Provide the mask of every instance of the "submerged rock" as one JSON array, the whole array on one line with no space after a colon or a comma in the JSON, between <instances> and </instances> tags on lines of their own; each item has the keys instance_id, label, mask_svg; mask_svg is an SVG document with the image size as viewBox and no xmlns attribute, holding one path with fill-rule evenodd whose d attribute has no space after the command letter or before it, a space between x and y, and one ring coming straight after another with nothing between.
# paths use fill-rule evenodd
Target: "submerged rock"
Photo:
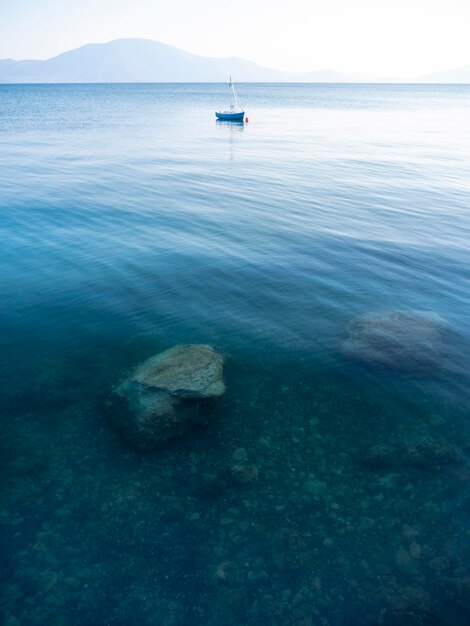
<instances>
[{"instance_id":1,"label":"submerged rock","mask_svg":"<svg viewBox=\"0 0 470 626\"><path fill-rule=\"evenodd\" d=\"M399 370L411 371L438 366L444 347L445 320L433 312L410 310L384 310L370 312L357 318L351 322L348 328L348 336L343 345L343 350L348 356L369 364L383 366Z\"/></svg>"},{"instance_id":2,"label":"submerged rock","mask_svg":"<svg viewBox=\"0 0 470 626\"><path fill-rule=\"evenodd\" d=\"M382 445L377 445L373 446L363 453L362 458L360 459L363 465L373 468L387 468L396 464L398 453L395 446L386 444Z\"/></svg>"},{"instance_id":3,"label":"submerged rock","mask_svg":"<svg viewBox=\"0 0 470 626\"><path fill-rule=\"evenodd\" d=\"M235 450L235 451L232 455L232 459L237 462L243 463L248 462L248 454L245 448L239 448Z\"/></svg>"},{"instance_id":4,"label":"submerged rock","mask_svg":"<svg viewBox=\"0 0 470 626\"><path fill-rule=\"evenodd\" d=\"M308 480L302 485L302 491L310 496L314 498L320 498L326 493L327 489L327 485L325 482L314 477L313 477Z\"/></svg>"},{"instance_id":5,"label":"submerged rock","mask_svg":"<svg viewBox=\"0 0 470 626\"><path fill-rule=\"evenodd\" d=\"M389 598L388 604L384 609L381 615L380 623L385 626L420 625L424 626L427 625L444 623L437 616L433 614L433 602L430 594L420 587L406 586L396 590Z\"/></svg>"},{"instance_id":6,"label":"submerged rock","mask_svg":"<svg viewBox=\"0 0 470 626\"><path fill-rule=\"evenodd\" d=\"M410 546L410 554L414 559L418 559L420 558L422 554L422 550L421 545L416 542L412 542Z\"/></svg>"},{"instance_id":7,"label":"submerged rock","mask_svg":"<svg viewBox=\"0 0 470 626\"><path fill-rule=\"evenodd\" d=\"M376 445L362 452L357 460L365 467L373 470L386 469L394 466L407 467L413 467L425 469L438 469L444 466L468 466L467 458L461 449L443 440L423 439L410 444L394 445L390 444Z\"/></svg>"},{"instance_id":8,"label":"submerged rock","mask_svg":"<svg viewBox=\"0 0 470 626\"><path fill-rule=\"evenodd\" d=\"M223 357L214 350L211 346L203 344L181 344L150 358L137 368L129 380L133 384L137 383L145 388L168 393L171 397L188 398L206 398L222 396L225 391L225 386L223 380Z\"/></svg>"},{"instance_id":9,"label":"submerged rock","mask_svg":"<svg viewBox=\"0 0 470 626\"><path fill-rule=\"evenodd\" d=\"M239 582L240 575L238 566L235 562L231 561L226 561L217 565L215 573L215 578L217 582L222 583L227 585L231 585L235 584Z\"/></svg>"},{"instance_id":10,"label":"submerged rock","mask_svg":"<svg viewBox=\"0 0 470 626\"><path fill-rule=\"evenodd\" d=\"M233 479L237 482L243 484L250 483L258 481L259 475L259 471L257 466L253 464L236 464L231 467L231 474Z\"/></svg>"},{"instance_id":11,"label":"submerged rock","mask_svg":"<svg viewBox=\"0 0 470 626\"><path fill-rule=\"evenodd\" d=\"M292 570L299 570L308 562L310 553L304 539L296 530L284 529L274 536L272 556L274 563L279 569Z\"/></svg>"},{"instance_id":12,"label":"submerged rock","mask_svg":"<svg viewBox=\"0 0 470 626\"><path fill-rule=\"evenodd\" d=\"M207 401L220 396L225 392L223 377L223 357L210 346L203 344L183 344L174 347L152 357L140 365L115 391L117 395L125 404L124 411L120 413L118 425L128 438L144 447L152 447L163 443L169 439L187 432L196 423L206 423L210 413Z\"/></svg>"},{"instance_id":13,"label":"submerged rock","mask_svg":"<svg viewBox=\"0 0 470 626\"><path fill-rule=\"evenodd\" d=\"M425 468L432 467L436 467L448 465L457 465L463 463L465 459L463 452L459 449L445 441L426 439L407 447L405 453L405 461L410 464Z\"/></svg>"},{"instance_id":14,"label":"submerged rock","mask_svg":"<svg viewBox=\"0 0 470 626\"><path fill-rule=\"evenodd\" d=\"M438 556L430 560L428 564L430 568L437 572L441 572L446 570L450 566L450 562L449 561L446 557L442 556Z\"/></svg>"}]
</instances>

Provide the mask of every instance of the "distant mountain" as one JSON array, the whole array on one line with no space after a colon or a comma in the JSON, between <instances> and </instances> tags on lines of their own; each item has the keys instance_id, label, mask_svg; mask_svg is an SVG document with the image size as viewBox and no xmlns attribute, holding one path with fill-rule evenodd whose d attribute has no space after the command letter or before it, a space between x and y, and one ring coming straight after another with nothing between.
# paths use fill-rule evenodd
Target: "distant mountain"
<instances>
[{"instance_id":1,"label":"distant mountain","mask_svg":"<svg viewBox=\"0 0 470 626\"><path fill-rule=\"evenodd\" d=\"M14 61L10 59L0 60L0 83L125 82L213 82L226 81L229 75L233 75L240 82L377 82L373 77L352 75L328 70L306 73L291 73L262 67L249 61L236 57L219 59L199 56L156 41L140 39L122 39L103 44L90 44L43 61L34 60Z\"/></svg>"},{"instance_id":2,"label":"distant mountain","mask_svg":"<svg viewBox=\"0 0 470 626\"><path fill-rule=\"evenodd\" d=\"M420 78L419 82L430 83L464 84L470 84L470 65L450 70L430 73Z\"/></svg>"},{"instance_id":3,"label":"distant mountain","mask_svg":"<svg viewBox=\"0 0 470 626\"><path fill-rule=\"evenodd\" d=\"M4 71L3 70L8 68L11 67L16 64L16 63L17 62L12 59L2 59L4 60L0 60L0 72Z\"/></svg>"},{"instance_id":4,"label":"distant mountain","mask_svg":"<svg viewBox=\"0 0 470 626\"><path fill-rule=\"evenodd\" d=\"M370 75L335 72L328 69L305 73L286 72L263 67L238 57L222 58L212 58L195 55L172 46L145 39L120 39L102 44L89 44L46 60L31 60L17 61L10 59L0 60L0 83L47 83L148 82L224 82L230 74L239 82L313 82L327 83L382 82L399 82L403 81L381 79ZM470 83L470 66L445 72L437 72L420 78L415 82Z\"/></svg>"}]
</instances>

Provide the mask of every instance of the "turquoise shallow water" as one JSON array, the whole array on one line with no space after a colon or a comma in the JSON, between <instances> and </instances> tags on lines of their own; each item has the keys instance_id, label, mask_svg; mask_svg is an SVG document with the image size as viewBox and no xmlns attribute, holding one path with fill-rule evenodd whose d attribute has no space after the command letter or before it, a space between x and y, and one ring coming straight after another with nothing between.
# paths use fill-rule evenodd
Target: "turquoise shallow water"
<instances>
[{"instance_id":1,"label":"turquoise shallow water","mask_svg":"<svg viewBox=\"0 0 470 626\"><path fill-rule=\"evenodd\" d=\"M240 85L239 92L250 119L248 124L217 123L212 112L226 104L224 85L54 85L48 86L0 86L1 500L1 606L5 624L233 625L466 624L470 622L470 464L469 382L470 86ZM129 448L109 425L108 397L114 385L145 358L182 341L212 343L226 356L226 392L210 425L152 452ZM352 320L363 314L389 310L431 311L442 319L447 333L430 369L384 368L359 361L343 350ZM259 474L255 481L239 484L229 471L240 447ZM393 458L371 459L378 446L393 446Z\"/></svg>"}]
</instances>

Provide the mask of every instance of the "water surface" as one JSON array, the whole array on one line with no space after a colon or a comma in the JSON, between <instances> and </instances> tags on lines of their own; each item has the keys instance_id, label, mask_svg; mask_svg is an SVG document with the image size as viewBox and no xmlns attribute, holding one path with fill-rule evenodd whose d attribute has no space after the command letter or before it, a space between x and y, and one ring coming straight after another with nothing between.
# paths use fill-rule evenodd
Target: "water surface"
<instances>
[{"instance_id":1,"label":"water surface","mask_svg":"<svg viewBox=\"0 0 470 626\"><path fill-rule=\"evenodd\" d=\"M240 85L239 94L249 117L249 124L217 123L212 112L226 105L226 85L21 85L0 86L1 444L1 604L6 624L90 625L97 624L307 626L311 624L466 624L470 621L469 512L470 252L470 86ZM226 392L213 423L154 452L131 450L109 426L106 407L111 389L139 363L159 351L183 342L210 343L226 355ZM436 367L424 373L375 368L351 359L342 349L350 321L373 310L432 311L445 321L449 341ZM226 478L240 447L259 471L259 480L243 485ZM400 451L396 464L375 466L363 462L372 447L392 444ZM427 463L410 462L412 451L424 445L437 452Z\"/></svg>"}]
</instances>

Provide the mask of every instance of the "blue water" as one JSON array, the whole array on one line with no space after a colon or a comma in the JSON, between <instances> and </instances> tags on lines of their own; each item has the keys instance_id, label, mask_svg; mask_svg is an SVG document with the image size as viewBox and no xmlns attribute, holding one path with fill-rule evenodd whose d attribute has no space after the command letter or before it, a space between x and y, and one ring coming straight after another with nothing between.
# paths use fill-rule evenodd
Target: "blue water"
<instances>
[{"instance_id":1,"label":"blue water","mask_svg":"<svg viewBox=\"0 0 470 626\"><path fill-rule=\"evenodd\" d=\"M249 117L249 124L216 123L213 111L226 105L225 85L0 85L0 383L1 405L1 606L5 624L209 626L286 626L380 624L467 624L470 620L470 464L470 366L470 86L240 85L239 94ZM108 400L114 386L139 363L161 350L184 342L212 344L226 356L226 389L215 422L150 453L129 448L108 424ZM436 368L422 374L378 368L350 358L342 349L352 320L371 311L390 310L431 311L444 320L448 339ZM241 486L226 479L234 451L242 447L259 472L259 480ZM437 456L423 464L408 462L409 451L425 442L457 454L458 463ZM362 462L369 449L392 443L401 449L398 462L380 467ZM305 485L314 480L324 485L313 498Z\"/></svg>"}]
</instances>

